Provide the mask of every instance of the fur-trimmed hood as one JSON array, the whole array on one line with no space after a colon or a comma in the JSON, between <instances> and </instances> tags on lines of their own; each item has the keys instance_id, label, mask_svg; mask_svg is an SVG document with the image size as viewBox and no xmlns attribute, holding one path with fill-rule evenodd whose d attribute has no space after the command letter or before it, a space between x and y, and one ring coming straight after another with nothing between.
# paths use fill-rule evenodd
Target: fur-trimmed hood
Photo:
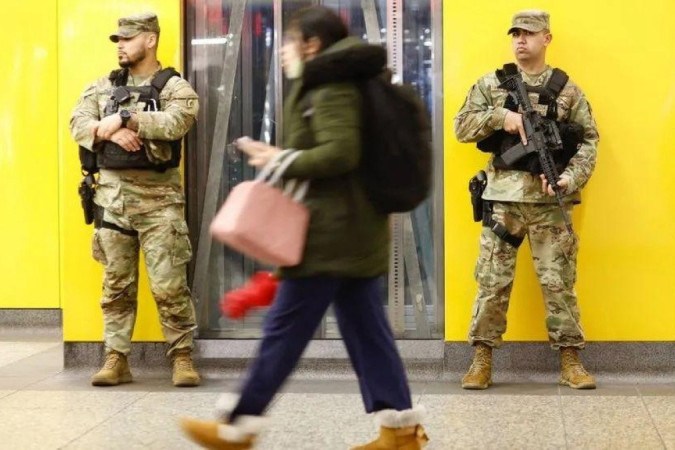
<instances>
[{"instance_id":1,"label":"fur-trimmed hood","mask_svg":"<svg viewBox=\"0 0 675 450\"><path fill-rule=\"evenodd\" d=\"M350 81L358 81L372 78L383 73L387 62L386 50L379 46L367 44L355 37L347 37L322 52L313 59L305 63L302 78L304 91L323 84Z\"/></svg>"}]
</instances>

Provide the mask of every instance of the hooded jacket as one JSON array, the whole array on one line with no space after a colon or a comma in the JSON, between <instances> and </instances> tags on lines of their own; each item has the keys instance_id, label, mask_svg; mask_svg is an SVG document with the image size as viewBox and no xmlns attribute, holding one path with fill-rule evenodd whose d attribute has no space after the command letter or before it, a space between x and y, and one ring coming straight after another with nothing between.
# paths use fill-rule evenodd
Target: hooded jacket
<instances>
[{"instance_id":1,"label":"hooded jacket","mask_svg":"<svg viewBox=\"0 0 675 450\"><path fill-rule=\"evenodd\" d=\"M356 38L347 38L326 49L305 64L302 77L294 83L285 104L284 114L284 147L298 150L302 153L287 170L284 177L310 180L310 186L304 202L310 211L310 223L302 262L298 266L281 268L281 276L287 278L313 276L360 277L371 277L383 274L389 269L389 235L388 216L377 212L366 196L358 171L362 153L361 134L362 129L361 98L356 82L379 75L386 65L386 53L381 47L368 45Z\"/></svg>"}]
</instances>

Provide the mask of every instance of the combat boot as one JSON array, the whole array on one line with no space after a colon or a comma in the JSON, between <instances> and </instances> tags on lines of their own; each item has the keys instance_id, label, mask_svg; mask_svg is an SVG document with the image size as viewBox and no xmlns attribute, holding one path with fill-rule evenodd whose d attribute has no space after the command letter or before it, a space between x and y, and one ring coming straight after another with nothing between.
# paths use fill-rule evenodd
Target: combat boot
<instances>
[{"instance_id":1,"label":"combat boot","mask_svg":"<svg viewBox=\"0 0 675 450\"><path fill-rule=\"evenodd\" d=\"M424 409L418 407L413 409L403 411L389 410L385 410L375 413L376 420L380 426L380 432L378 438L371 442L361 446L354 447L350 450L420 450L427 444L429 440L423 427L420 423Z\"/></svg>"},{"instance_id":2,"label":"combat boot","mask_svg":"<svg viewBox=\"0 0 675 450\"><path fill-rule=\"evenodd\" d=\"M172 377L173 385L177 387L189 387L198 386L201 381L200 376L194 368L190 349L184 350L177 350L173 357L173 372Z\"/></svg>"},{"instance_id":3,"label":"combat boot","mask_svg":"<svg viewBox=\"0 0 675 450\"><path fill-rule=\"evenodd\" d=\"M561 363L561 373L560 384L569 386L574 389L596 389L596 383L594 377L587 372L583 366L579 358L577 349L573 347L564 347L560 349Z\"/></svg>"},{"instance_id":4,"label":"combat boot","mask_svg":"<svg viewBox=\"0 0 675 450\"><path fill-rule=\"evenodd\" d=\"M258 434L267 418L254 416L239 416L236 420L234 424L228 424L216 421L204 421L188 418L181 419L180 425L183 430L191 440L207 449L216 450L245 450L252 449L254 445Z\"/></svg>"},{"instance_id":5,"label":"combat boot","mask_svg":"<svg viewBox=\"0 0 675 450\"><path fill-rule=\"evenodd\" d=\"M466 375L463 377L461 385L463 389L476 390L480 390L487 389L492 383L491 375L492 355L492 348L484 343L477 343L473 360L473 361Z\"/></svg>"},{"instance_id":6,"label":"combat boot","mask_svg":"<svg viewBox=\"0 0 675 450\"><path fill-rule=\"evenodd\" d=\"M98 372L92 376L91 381L92 385L97 386L113 386L122 383L128 383L132 381L132 375L125 355L114 350L107 353L103 368Z\"/></svg>"}]
</instances>

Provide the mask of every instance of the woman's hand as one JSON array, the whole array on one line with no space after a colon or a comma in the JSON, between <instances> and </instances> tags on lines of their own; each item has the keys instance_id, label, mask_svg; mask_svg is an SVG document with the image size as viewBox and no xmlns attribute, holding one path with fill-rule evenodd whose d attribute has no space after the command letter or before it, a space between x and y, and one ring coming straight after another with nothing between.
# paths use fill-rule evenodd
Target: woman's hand
<instances>
[{"instance_id":1,"label":"woman's hand","mask_svg":"<svg viewBox=\"0 0 675 450\"><path fill-rule=\"evenodd\" d=\"M247 137L243 137L236 140L235 144L237 148L249 157L248 164L255 167L261 167L265 165L277 154L282 151L279 147L272 146L260 141L256 141Z\"/></svg>"}]
</instances>

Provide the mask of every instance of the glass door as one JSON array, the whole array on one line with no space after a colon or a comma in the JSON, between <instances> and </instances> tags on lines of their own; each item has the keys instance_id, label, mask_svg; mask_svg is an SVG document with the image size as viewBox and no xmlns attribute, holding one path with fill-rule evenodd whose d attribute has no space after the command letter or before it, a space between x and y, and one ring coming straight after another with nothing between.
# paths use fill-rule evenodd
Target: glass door
<instances>
[{"instance_id":1,"label":"glass door","mask_svg":"<svg viewBox=\"0 0 675 450\"><path fill-rule=\"evenodd\" d=\"M412 213L394 216L392 222L392 256L385 305L397 338L443 338L442 273L442 121L440 95L436 95L440 89L440 1L366 0L285 1L279 0L191 0L186 2L186 46L187 76L199 95L201 106L196 128L188 135L186 157L186 184L188 221L195 246L195 257L191 266L192 291L195 296L200 338L259 338L264 310L252 312L243 321L231 321L220 316L218 305L222 293L243 284L254 271L268 269L209 239L208 225L230 190L239 182L254 177L255 173L229 144L237 137L246 136L281 145L282 102L286 88L279 65L278 48L284 24L296 10L305 6L319 4L335 9L347 24L351 33L371 43L386 46L397 79L415 87L425 102L433 119L437 173L432 197ZM315 338L339 338L333 315L329 312Z\"/></svg>"}]
</instances>

